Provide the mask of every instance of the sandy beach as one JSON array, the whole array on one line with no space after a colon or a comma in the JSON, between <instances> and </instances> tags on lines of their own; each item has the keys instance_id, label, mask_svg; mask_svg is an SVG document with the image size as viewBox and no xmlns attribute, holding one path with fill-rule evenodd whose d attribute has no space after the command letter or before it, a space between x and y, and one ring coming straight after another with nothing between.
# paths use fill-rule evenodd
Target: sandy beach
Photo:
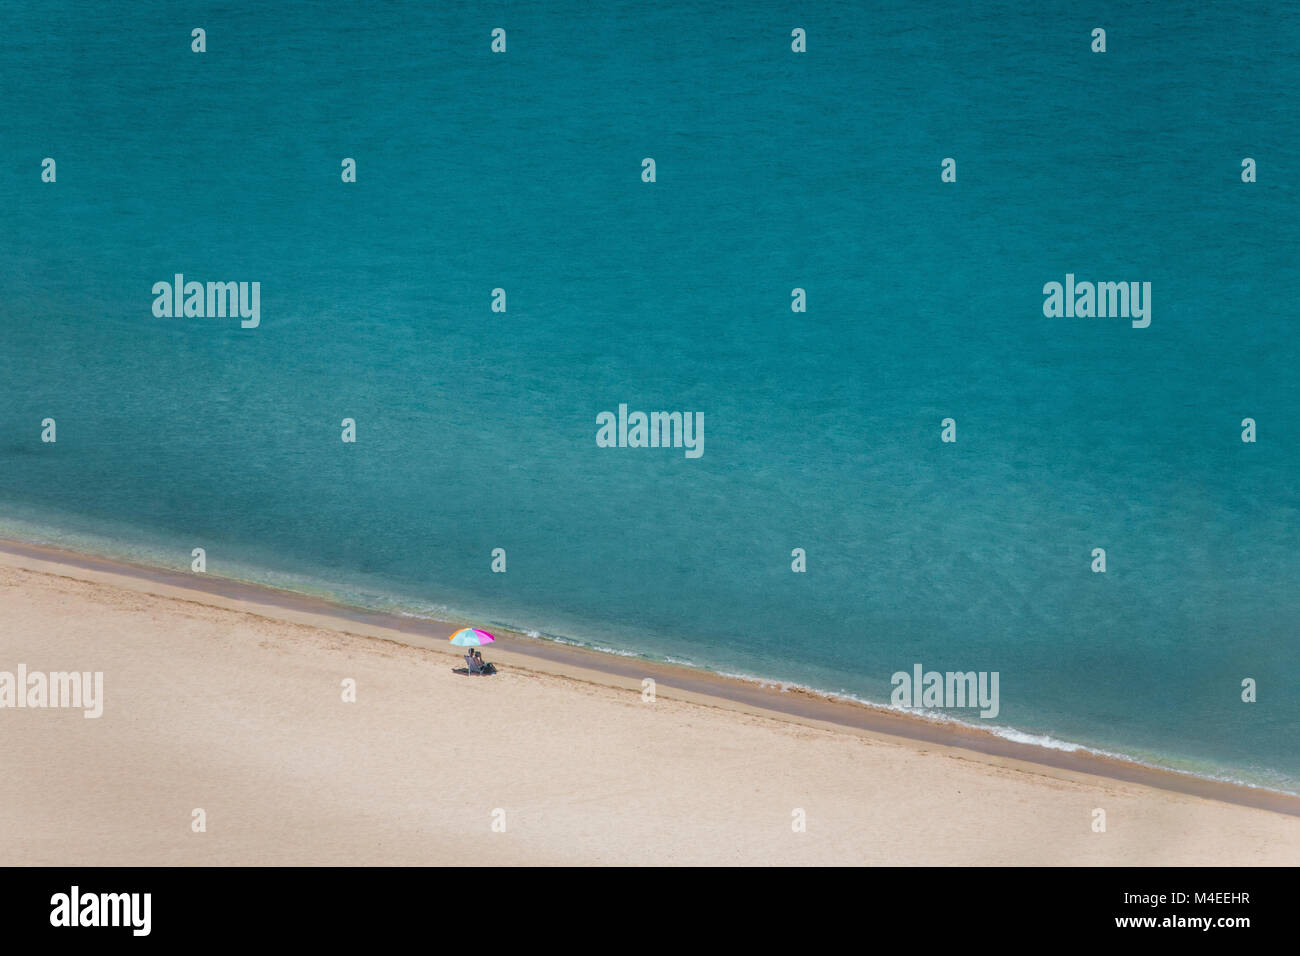
<instances>
[{"instance_id":1,"label":"sandy beach","mask_svg":"<svg viewBox=\"0 0 1300 956\"><path fill-rule=\"evenodd\" d=\"M486 680L454 674L460 654L444 642L455 624L392 621L250 586L141 569L9 542L0 548L0 670L103 672L103 716L88 720L80 709L0 708L5 772L0 775L0 865L456 864L888 864L1293 865L1300 862L1300 799L1075 754L1055 753L820 698L505 636L486 654L502 671ZM1093 832L1096 809L1105 810L1106 832ZM655 679L655 700L642 696L645 677ZM355 681L355 702L344 701L346 681ZM194 831L195 810L201 810L206 830Z\"/></svg>"}]
</instances>

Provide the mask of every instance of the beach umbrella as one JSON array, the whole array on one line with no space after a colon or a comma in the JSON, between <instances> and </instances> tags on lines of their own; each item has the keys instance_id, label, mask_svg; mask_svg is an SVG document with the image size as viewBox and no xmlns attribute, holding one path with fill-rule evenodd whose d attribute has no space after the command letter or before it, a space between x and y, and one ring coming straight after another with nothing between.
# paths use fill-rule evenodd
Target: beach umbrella
<instances>
[{"instance_id":1,"label":"beach umbrella","mask_svg":"<svg viewBox=\"0 0 1300 956\"><path fill-rule=\"evenodd\" d=\"M457 646L482 646L494 642L494 636L484 631L473 628L465 628L457 631L450 637L450 643Z\"/></svg>"}]
</instances>

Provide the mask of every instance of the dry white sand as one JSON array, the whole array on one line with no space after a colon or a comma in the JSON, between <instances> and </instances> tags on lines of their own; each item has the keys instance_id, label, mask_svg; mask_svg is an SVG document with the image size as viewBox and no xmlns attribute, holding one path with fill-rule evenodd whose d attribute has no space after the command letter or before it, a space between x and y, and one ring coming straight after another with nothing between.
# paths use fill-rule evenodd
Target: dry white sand
<instances>
[{"instance_id":1,"label":"dry white sand","mask_svg":"<svg viewBox=\"0 0 1300 956\"><path fill-rule=\"evenodd\" d=\"M1288 864L1300 863L1300 818L1105 778L743 709L725 701L684 694L643 702L638 682L589 670L558 676L532 659L493 647L503 673L485 680L452 674L457 658L445 648L402 644L306 623L237 610L238 602L0 554L0 671L103 671L104 716L86 720L79 710L0 709L0 864L95 865L203 864ZM343 680L356 680L357 702L342 701ZM1092 831L1095 807L1106 810L1106 832ZM206 833L191 829L196 807L206 813ZM796 810L806 815L806 831L793 830Z\"/></svg>"}]
</instances>

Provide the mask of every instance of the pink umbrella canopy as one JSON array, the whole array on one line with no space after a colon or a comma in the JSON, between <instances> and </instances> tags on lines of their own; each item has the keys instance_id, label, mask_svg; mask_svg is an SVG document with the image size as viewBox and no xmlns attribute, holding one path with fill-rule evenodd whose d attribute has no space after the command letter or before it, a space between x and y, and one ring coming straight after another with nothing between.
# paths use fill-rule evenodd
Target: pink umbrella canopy
<instances>
[{"instance_id":1,"label":"pink umbrella canopy","mask_svg":"<svg viewBox=\"0 0 1300 956\"><path fill-rule=\"evenodd\" d=\"M481 646L493 643L495 639L490 633L474 628L463 628L452 634L449 640L453 645L462 646Z\"/></svg>"}]
</instances>

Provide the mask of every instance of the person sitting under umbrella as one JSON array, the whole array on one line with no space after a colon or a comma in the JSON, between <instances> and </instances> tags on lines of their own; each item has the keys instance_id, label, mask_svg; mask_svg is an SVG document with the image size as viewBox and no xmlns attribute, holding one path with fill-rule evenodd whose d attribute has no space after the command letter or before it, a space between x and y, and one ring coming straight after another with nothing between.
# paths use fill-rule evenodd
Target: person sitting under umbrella
<instances>
[{"instance_id":1,"label":"person sitting under umbrella","mask_svg":"<svg viewBox=\"0 0 1300 956\"><path fill-rule=\"evenodd\" d=\"M481 654L478 650L471 651L474 659L474 665L470 671L485 674L495 674L496 670L495 665L484 661Z\"/></svg>"},{"instance_id":2,"label":"person sitting under umbrella","mask_svg":"<svg viewBox=\"0 0 1300 956\"><path fill-rule=\"evenodd\" d=\"M449 640L454 645L466 647L468 650L465 656L468 674L493 674L497 672L495 666L483 661L481 654L476 648L495 641L494 637L487 632L473 628L464 628L455 632Z\"/></svg>"}]
</instances>

